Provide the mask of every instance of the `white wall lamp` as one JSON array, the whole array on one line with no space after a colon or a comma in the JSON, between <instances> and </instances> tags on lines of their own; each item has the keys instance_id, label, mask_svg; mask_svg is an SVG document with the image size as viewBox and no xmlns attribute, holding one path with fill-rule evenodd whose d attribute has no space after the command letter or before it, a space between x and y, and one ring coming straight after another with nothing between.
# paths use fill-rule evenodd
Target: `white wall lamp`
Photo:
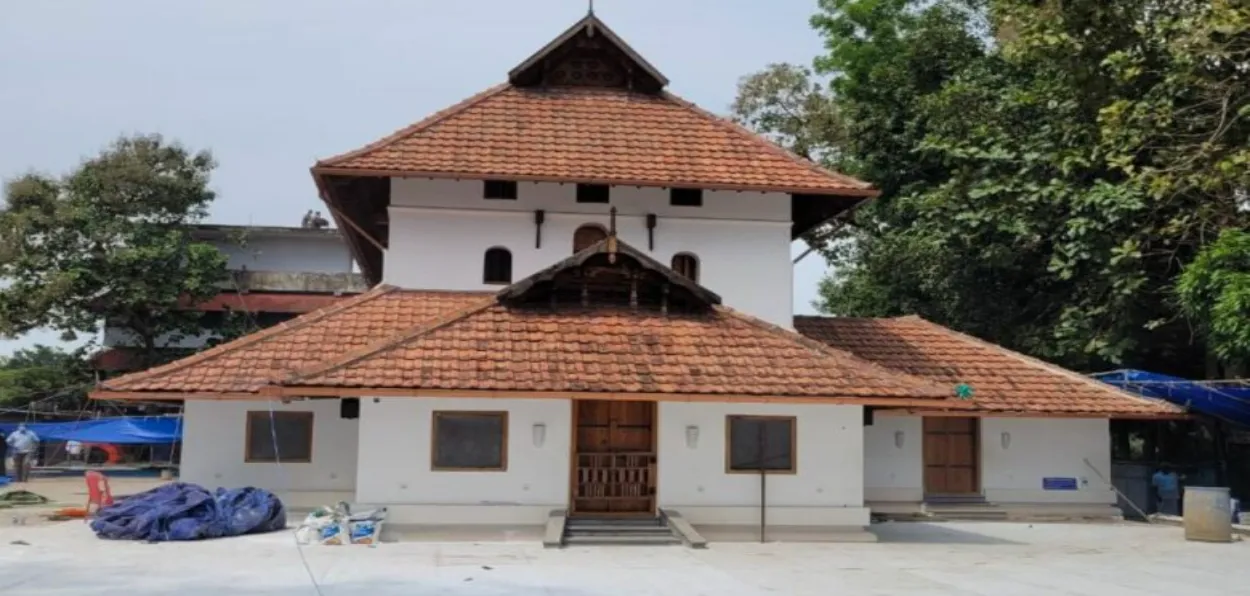
<instances>
[{"instance_id":1,"label":"white wall lamp","mask_svg":"<svg viewBox=\"0 0 1250 596\"><path fill-rule=\"evenodd\" d=\"M1002 432L1000 435L1000 441L1001 445L1004 450L1008 449L1010 447L1011 439L1011 434L1008 432Z\"/></svg>"},{"instance_id":2,"label":"white wall lamp","mask_svg":"<svg viewBox=\"0 0 1250 596\"><path fill-rule=\"evenodd\" d=\"M699 426L691 425L686 427L685 431L686 437L686 441L688 448L695 449L697 446L699 435Z\"/></svg>"},{"instance_id":3,"label":"white wall lamp","mask_svg":"<svg viewBox=\"0 0 1250 596\"><path fill-rule=\"evenodd\" d=\"M545 444L546 426L544 423L535 423L532 427L532 439L535 447L541 447Z\"/></svg>"},{"instance_id":4,"label":"white wall lamp","mask_svg":"<svg viewBox=\"0 0 1250 596\"><path fill-rule=\"evenodd\" d=\"M894 443L896 447L901 449L904 445L905 439L905 434L903 430L898 430L894 432Z\"/></svg>"}]
</instances>

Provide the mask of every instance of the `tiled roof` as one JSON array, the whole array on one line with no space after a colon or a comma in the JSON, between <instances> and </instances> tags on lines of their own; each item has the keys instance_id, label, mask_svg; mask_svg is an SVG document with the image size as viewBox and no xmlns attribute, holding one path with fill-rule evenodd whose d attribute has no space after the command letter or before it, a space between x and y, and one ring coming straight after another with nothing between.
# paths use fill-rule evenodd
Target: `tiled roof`
<instances>
[{"instance_id":1,"label":"tiled roof","mask_svg":"<svg viewBox=\"0 0 1250 596\"><path fill-rule=\"evenodd\" d=\"M104 381L102 389L113 392L200 393L254 393L261 387L294 371L409 329L422 322L488 299L489 294L470 292L406 292L387 286L381 286L368 292L163 366Z\"/></svg>"},{"instance_id":2,"label":"tiled roof","mask_svg":"<svg viewBox=\"0 0 1250 596\"><path fill-rule=\"evenodd\" d=\"M623 307L517 308L494 302L332 362L312 368L285 381L287 386L494 391L641 393L856 398L933 398L938 405L953 394L952 390L882 368L721 306L702 313L669 314Z\"/></svg>"},{"instance_id":3,"label":"tiled roof","mask_svg":"<svg viewBox=\"0 0 1250 596\"><path fill-rule=\"evenodd\" d=\"M656 186L680 186L868 196L875 194L866 183L820 167L731 122L707 112L667 92L651 94L621 89L578 87L523 88L505 84L490 89L363 148L319 162L314 171L341 173L414 174Z\"/></svg>"},{"instance_id":4,"label":"tiled roof","mask_svg":"<svg viewBox=\"0 0 1250 596\"><path fill-rule=\"evenodd\" d=\"M800 316L795 318L795 327L802 334L895 370L927 378L945 385L968 384L973 390L972 404L989 412L1123 416L1179 415L1183 410L1164 402L1139 397L1070 371L954 331L915 316L887 319Z\"/></svg>"}]
</instances>

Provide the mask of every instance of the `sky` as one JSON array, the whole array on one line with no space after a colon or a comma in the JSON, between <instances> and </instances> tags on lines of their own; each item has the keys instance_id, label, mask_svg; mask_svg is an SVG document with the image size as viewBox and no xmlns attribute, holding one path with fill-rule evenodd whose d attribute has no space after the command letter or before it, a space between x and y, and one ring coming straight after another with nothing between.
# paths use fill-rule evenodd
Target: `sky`
<instances>
[{"instance_id":1,"label":"sky","mask_svg":"<svg viewBox=\"0 0 1250 596\"><path fill-rule=\"evenodd\" d=\"M60 175L123 134L158 133L192 148L212 150L219 164L211 184L218 194L209 221L232 224L297 225L305 210L320 207L308 169L318 159L359 147L506 79L506 73L586 13L587 0L112 0L6 2L0 21L0 180L33 170ZM776 62L809 63L822 49L821 39L806 25L816 0L597 0L594 12L671 80L670 90L716 113L727 114L740 77ZM809 312L826 263L812 254L795 267L795 312ZM0 355L37 343L56 343L56 332L36 332L15 341L0 340Z\"/></svg>"}]
</instances>

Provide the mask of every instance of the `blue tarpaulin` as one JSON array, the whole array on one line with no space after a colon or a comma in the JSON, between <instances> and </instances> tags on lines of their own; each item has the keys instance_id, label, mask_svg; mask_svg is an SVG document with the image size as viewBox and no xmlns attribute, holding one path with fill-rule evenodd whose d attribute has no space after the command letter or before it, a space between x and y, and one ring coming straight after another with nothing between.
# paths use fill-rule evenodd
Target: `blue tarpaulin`
<instances>
[{"instance_id":1,"label":"blue tarpaulin","mask_svg":"<svg viewBox=\"0 0 1250 596\"><path fill-rule=\"evenodd\" d=\"M1162 374L1130 369L1092 375L1102 381L1139 395L1161 399L1225 421L1244 426L1250 426L1250 385L1233 384L1204 381L1194 381Z\"/></svg>"},{"instance_id":2,"label":"blue tarpaulin","mask_svg":"<svg viewBox=\"0 0 1250 596\"><path fill-rule=\"evenodd\" d=\"M270 492L252 487L233 489L218 488L214 493L196 484L171 483L123 499L100 510L90 527L101 538L121 540L168 541L197 540L281 530L286 526L285 510L280 500Z\"/></svg>"},{"instance_id":3,"label":"blue tarpaulin","mask_svg":"<svg viewBox=\"0 0 1250 596\"><path fill-rule=\"evenodd\" d=\"M45 423L31 423L26 426L38 435L41 441L65 441L74 440L85 443L142 444L169 443L181 441L182 421L181 416L163 416L161 417L122 417L91 419L69 422ZM17 428L18 422L0 422L0 433L7 435Z\"/></svg>"}]
</instances>

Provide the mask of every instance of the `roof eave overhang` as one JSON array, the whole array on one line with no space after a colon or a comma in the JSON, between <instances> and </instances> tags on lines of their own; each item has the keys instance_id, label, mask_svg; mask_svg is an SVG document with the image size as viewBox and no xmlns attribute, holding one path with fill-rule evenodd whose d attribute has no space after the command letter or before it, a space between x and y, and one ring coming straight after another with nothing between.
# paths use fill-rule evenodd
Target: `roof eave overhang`
<instances>
[{"instance_id":1,"label":"roof eave overhang","mask_svg":"<svg viewBox=\"0 0 1250 596\"><path fill-rule=\"evenodd\" d=\"M1073 418L1094 419L1170 420L1183 420L1194 419L1191 414L1180 412L1094 412L1052 411L1048 412L1028 411L994 410L979 408L968 410L952 410L909 407L888 412L887 415L931 417L951 416L960 417L995 418L1052 418L1069 419Z\"/></svg>"}]
</instances>

